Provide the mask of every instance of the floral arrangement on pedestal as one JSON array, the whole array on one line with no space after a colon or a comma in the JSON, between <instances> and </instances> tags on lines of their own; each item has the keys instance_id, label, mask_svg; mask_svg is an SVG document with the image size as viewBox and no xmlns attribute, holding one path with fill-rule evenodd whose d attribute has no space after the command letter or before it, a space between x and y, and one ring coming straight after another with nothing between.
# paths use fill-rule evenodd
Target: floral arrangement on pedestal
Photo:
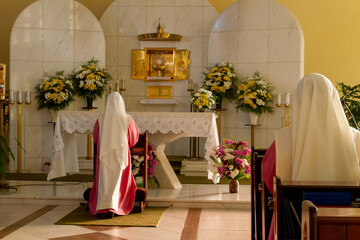
<instances>
[{"instance_id":1,"label":"floral arrangement on pedestal","mask_svg":"<svg viewBox=\"0 0 360 240\"><path fill-rule=\"evenodd\" d=\"M74 90L72 83L69 79L64 76L64 71L57 71L54 76L47 73L43 73L42 82L35 86L36 95L35 97L38 101L38 109L46 108L55 112L62 110L69 106L69 103L74 100L73 96Z\"/></svg>"},{"instance_id":2,"label":"floral arrangement on pedestal","mask_svg":"<svg viewBox=\"0 0 360 240\"><path fill-rule=\"evenodd\" d=\"M194 94L192 92L191 97L192 95L191 104L192 104L201 112L203 112L211 108L211 106L215 104L215 99L211 91L207 90L204 88L200 88L199 91Z\"/></svg>"},{"instance_id":3,"label":"floral arrangement on pedestal","mask_svg":"<svg viewBox=\"0 0 360 240\"><path fill-rule=\"evenodd\" d=\"M272 93L273 88L270 84L265 82L257 70L251 77L240 82L237 93L238 94L237 101L236 109L239 110L250 113L255 115L254 117L260 116L262 114L267 113L273 113L273 106L270 105L273 101L272 97Z\"/></svg>"},{"instance_id":4,"label":"floral arrangement on pedestal","mask_svg":"<svg viewBox=\"0 0 360 240\"><path fill-rule=\"evenodd\" d=\"M225 98L231 100L236 99L236 94L237 88L236 86L237 82L237 78L233 67L231 63L225 62L217 63L213 66L207 68L208 71L203 73L203 87L206 89L211 91L216 98L217 108L221 108L222 99Z\"/></svg>"},{"instance_id":5,"label":"floral arrangement on pedestal","mask_svg":"<svg viewBox=\"0 0 360 240\"><path fill-rule=\"evenodd\" d=\"M231 180L229 186L230 192L237 192L238 186L238 180L245 178L249 178L251 174L251 168L249 163L251 154L251 150L248 146L248 141L242 141L236 142L234 138L230 139L224 139L224 145L219 145L210 156L213 161L211 168L215 175L217 172L221 178L227 178Z\"/></svg>"},{"instance_id":6,"label":"floral arrangement on pedestal","mask_svg":"<svg viewBox=\"0 0 360 240\"><path fill-rule=\"evenodd\" d=\"M84 64L78 67L71 76L74 85L75 91L78 95L86 98L87 102L87 107L92 107L93 101L97 99L102 97L106 88L107 81L111 79L110 75L104 68L98 67L99 60L92 59Z\"/></svg>"}]
</instances>

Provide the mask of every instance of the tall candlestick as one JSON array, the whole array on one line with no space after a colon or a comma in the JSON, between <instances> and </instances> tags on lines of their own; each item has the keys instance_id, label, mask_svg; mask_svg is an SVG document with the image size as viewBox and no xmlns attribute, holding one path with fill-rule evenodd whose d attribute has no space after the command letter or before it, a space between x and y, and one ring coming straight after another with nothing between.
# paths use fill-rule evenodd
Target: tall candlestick
<instances>
[{"instance_id":1,"label":"tall candlestick","mask_svg":"<svg viewBox=\"0 0 360 240\"><path fill-rule=\"evenodd\" d=\"M285 96L285 105L290 105L290 93L286 93Z\"/></svg>"},{"instance_id":2,"label":"tall candlestick","mask_svg":"<svg viewBox=\"0 0 360 240\"><path fill-rule=\"evenodd\" d=\"M278 92L276 100L276 104L277 106L281 106L282 102L281 104L281 95L283 94L279 93Z\"/></svg>"},{"instance_id":3,"label":"tall candlestick","mask_svg":"<svg viewBox=\"0 0 360 240\"><path fill-rule=\"evenodd\" d=\"M193 87L193 82L192 77L190 77L188 83L188 90L191 91Z\"/></svg>"},{"instance_id":4,"label":"tall candlestick","mask_svg":"<svg viewBox=\"0 0 360 240\"><path fill-rule=\"evenodd\" d=\"M115 85L115 91L118 92L119 90L119 82L120 81L116 80Z\"/></svg>"},{"instance_id":5,"label":"tall candlestick","mask_svg":"<svg viewBox=\"0 0 360 240\"><path fill-rule=\"evenodd\" d=\"M121 88L122 90L125 89L125 80L124 76L122 76L121 83Z\"/></svg>"},{"instance_id":6,"label":"tall candlestick","mask_svg":"<svg viewBox=\"0 0 360 240\"><path fill-rule=\"evenodd\" d=\"M14 90L9 90L9 100L10 104L13 104L14 102Z\"/></svg>"},{"instance_id":7,"label":"tall candlestick","mask_svg":"<svg viewBox=\"0 0 360 240\"><path fill-rule=\"evenodd\" d=\"M30 104L31 102L31 91L26 91L25 94L25 102L26 104Z\"/></svg>"},{"instance_id":8,"label":"tall candlestick","mask_svg":"<svg viewBox=\"0 0 360 240\"><path fill-rule=\"evenodd\" d=\"M20 89L17 93L17 102L18 104L22 104L23 100L22 92Z\"/></svg>"},{"instance_id":9,"label":"tall candlestick","mask_svg":"<svg viewBox=\"0 0 360 240\"><path fill-rule=\"evenodd\" d=\"M112 93L113 92L113 88L111 83L109 86L109 93Z\"/></svg>"},{"instance_id":10,"label":"tall candlestick","mask_svg":"<svg viewBox=\"0 0 360 240\"><path fill-rule=\"evenodd\" d=\"M194 82L194 91L196 94L197 90L197 82Z\"/></svg>"}]
</instances>

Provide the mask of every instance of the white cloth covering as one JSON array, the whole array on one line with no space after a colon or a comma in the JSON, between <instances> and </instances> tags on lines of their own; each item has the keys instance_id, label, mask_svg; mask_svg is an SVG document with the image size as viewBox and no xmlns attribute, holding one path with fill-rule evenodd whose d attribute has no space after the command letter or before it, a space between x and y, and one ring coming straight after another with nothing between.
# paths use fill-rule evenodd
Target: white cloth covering
<instances>
[{"instance_id":1,"label":"white cloth covering","mask_svg":"<svg viewBox=\"0 0 360 240\"><path fill-rule=\"evenodd\" d=\"M296 90L293 103L293 126L291 127L282 129L275 133L276 157L276 174L284 180L309 181L330 181L357 182L360 180L359 159L359 131L350 127L343 110L337 90L327 78L319 74L314 73L306 76L300 81Z\"/></svg>"},{"instance_id":2,"label":"white cloth covering","mask_svg":"<svg viewBox=\"0 0 360 240\"><path fill-rule=\"evenodd\" d=\"M108 96L105 113L103 121L99 118L100 138L99 176L98 189L98 198L96 210L107 209L117 209L118 207L120 182L121 182L122 173L128 164L128 142L127 133L129 124L130 116L126 114L124 101L118 92L113 92Z\"/></svg>"}]
</instances>

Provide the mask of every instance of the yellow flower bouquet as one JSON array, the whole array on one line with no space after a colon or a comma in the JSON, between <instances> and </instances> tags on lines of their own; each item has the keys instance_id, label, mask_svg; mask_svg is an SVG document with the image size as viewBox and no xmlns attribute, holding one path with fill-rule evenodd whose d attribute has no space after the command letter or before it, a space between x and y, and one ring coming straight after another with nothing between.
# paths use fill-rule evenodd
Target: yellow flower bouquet
<instances>
[{"instance_id":1,"label":"yellow flower bouquet","mask_svg":"<svg viewBox=\"0 0 360 240\"><path fill-rule=\"evenodd\" d=\"M43 76L42 83L38 84L35 88L36 92L36 98L39 104L38 109L47 108L56 111L63 110L68 106L70 102L74 100L73 95L73 86L71 81L64 76L64 71L59 71L53 76L49 76L48 73L44 73Z\"/></svg>"},{"instance_id":2,"label":"yellow flower bouquet","mask_svg":"<svg viewBox=\"0 0 360 240\"><path fill-rule=\"evenodd\" d=\"M75 70L71 77L74 85L75 91L78 95L84 97L88 100L92 101L103 96L106 87L107 81L111 79L111 76L107 73L105 69L98 66L99 59L98 61L93 59L82 65Z\"/></svg>"},{"instance_id":3,"label":"yellow flower bouquet","mask_svg":"<svg viewBox=\"0 0 360 240\"><path fill-rule=\"evenodd\" d=\"M216 63L213 67L209 67L207 72L203 73L203 87L208 90L212 91L217 98L216 103L221 102L222 98L226 98L230 100L235 99L237 90L236 86L237 78L233 67L231 63L225 62L220 63Z\"/></svg>"},{"instance_id":4,"label":"yellow flower bouquet","mask_svg":"<svg viewBox=\"0 0 360 240\"><path fill-rule=\"evenodd\" d=\"M269 113L273 113L273 107L269 104L273 103L271 91L274 90L272 86L264 81L262 77L260 77L260 73L256 71L253 76L243 81L240 81L237 92L238 96L236 108L239 110L246 112L253 113L260 115L267 112Z\"/></svg>"},{"instance_id":5,"label":"yellow flower bouquet","mask_svg":"<svg viewBox=\"0 0 360 240\"><path fill-rule=\"evenodd\" d=\"M203 88L200 88L198 92L194 94L192 94L192 98L191 103L197 107L199 111L203 112L204 111L211 108L211 106L215 104L215 100L211 91L209 91Z\"/></svg>"}]
</instances>

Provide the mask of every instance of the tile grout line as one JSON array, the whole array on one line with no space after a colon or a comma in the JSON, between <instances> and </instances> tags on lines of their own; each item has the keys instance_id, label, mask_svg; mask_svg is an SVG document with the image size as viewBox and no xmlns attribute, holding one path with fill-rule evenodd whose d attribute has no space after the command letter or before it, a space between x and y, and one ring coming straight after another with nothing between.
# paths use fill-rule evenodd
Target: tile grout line
<instances>
[{"instance_id":1,"label":"tile grout line","mask_svg":"<svg viewBox=\"0 0 360 240\"><path fill-rule=\"evenodd\" d=\"M32 213L16 222L1 230L0 231L0 239L1 239L10 234L16 231L22 227L26 225L34 220L38 218L57 207L57 205L48 205Z\"/></svg>"},{"instance_id":2,"label":"tile grout line","mask_svg":"<svg viewBox=\"0 0 360 240\"><path fill-rule=\"evenodd\" d=\"M197 235L199 223L200 218L201 210L200 208L189 208L187 216L185 222L184 227L181 234L181 240L195 240L197 237Z\"/></svg>"}]
</instances>

